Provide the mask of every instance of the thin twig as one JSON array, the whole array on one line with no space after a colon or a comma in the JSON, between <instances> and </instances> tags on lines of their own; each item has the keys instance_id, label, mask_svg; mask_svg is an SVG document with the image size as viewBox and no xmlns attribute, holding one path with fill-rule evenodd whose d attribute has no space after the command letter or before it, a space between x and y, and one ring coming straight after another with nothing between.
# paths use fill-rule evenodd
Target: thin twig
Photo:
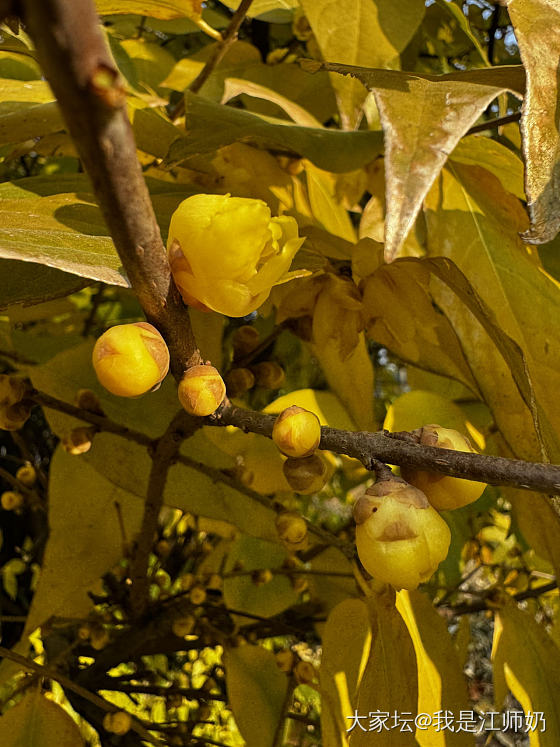
<instances>
[{"instance_id":1,"label":"thin twig","mask_svg":"<svg viewBox=\"0 0 560 747\"><path fill-rule=\"evenodd\" d=\"M490 609L495 609L498 605L492 603L487 597L491 597L494 590L492 589L481 599L452 606L441 605L440 609L445 609L458 616L484 611ZM511 597L516 603L532 598L537 598L542 595L558 588L558 581L551 582L519 592Z\"/></svg>"},{"instance_id":2,"label":"thin twig","mask_svg":"<svg viewBox=\"0 0 560 747\"><path fill-rule=\"evenodd\" d=\"M241 0L240 4L232 17L228 27L224 30L221 41L217 42L209 58L200 72L188 87L188 90L194 93L198 93L209 77L223 58L229 49L237 39L238 31L253 0ZM184 97L181 98L170 114L171 119L175 119L181 116L185 113L185 104Z\"/></svg>"},{"instance_id":3,"label":"thin twig","mask_svg":"<svg viewBox=\"0 0 560 747\"><path fill-rule=\"evenodd\" d=\"M521 117L521 112L517 112L512 114L488 120L473 126L465 134L465 136L492 129L496 129L503 125L513 122L519 121Z\"/></svg>"}]
</instances>

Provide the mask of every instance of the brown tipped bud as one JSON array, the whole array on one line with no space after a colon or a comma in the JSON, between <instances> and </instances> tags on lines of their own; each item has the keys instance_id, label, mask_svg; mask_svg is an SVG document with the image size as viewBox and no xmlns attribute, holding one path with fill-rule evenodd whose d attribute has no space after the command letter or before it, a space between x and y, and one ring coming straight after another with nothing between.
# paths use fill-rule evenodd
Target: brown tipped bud
<instances>
[{"instance_id":1,"label":"brown tipped bud","mask_svg":"<svg viewBox=\"0 0 560 747\"><path fill-rule=\"evenodd\" d=\"M276 527L279 537L288 549L294 551L304 549L307 543L307 536L308 528L305 519L299 514L295 512L286 511L277 515L275 522Z\"/></svg>"},{"instance_id":2,"label":"brown tipped bud","mask_svg":"<svg viewBox=\"0 0 560 747\"><path fill-rule=\"evenodd\" d=\"M145 322L118 325L107 330L96 342L92 356L93 365L98 379L102 386L115 395L127 397L136 397L156 388L166 376L169 368L169 352L163 338L156 328Z\"/></svg>"},{"instance_id":3,"label":"brown tipped bud","mask_svg":"<svg viewBox=\"0 0 560 747\"><path fill-rule=\"evenodd\" d=\"M35 484L37 477L37 473L34 467L30 464L25 464L17 470L16 477L21 483L27 487L31 487Z\"/></svg>"},{"instance_id":4,"label":"brown tipped bud","mask_svg":"<svg viewBox=\"0 0 560 747\"><path fill-rule=\"evenodd\" d=\"M280 651L275 654L276 663L279 669L284 672L288 673L292 671L295 662L295 658L294 654L291 650L287 649L286 650Z\"/></svg>"},{"instance_id":5,"label":"brown tipped bud","mask_svg":"<svg viewBox=\"0 0 560 747\"><path fill-rule=\"evenodd\" d=\"M30 415L33 403L26 401L20 401L20 402L0 408L0 429L11 431L16 431L23 427Z\"/></svg>"},{"instance_id":6,"label":"brown tipped bud","mask_svg":"<svg viewBox=\"0 0 560 747\"><path fill-rule=\"evenodd\" d=\"M289 458L284 462L283 471L287 481L292 489L300 494L307 495L318 492L323 488L327 480L328 468L324 459L319 454L312 454L311 456L300 458Z\"/></svg>"},{"instance_id":7,"label":"brown tipped bud","mask_svg":"<svg viewBox=\"0 0 560 747\"><path fill-rule=\"evenodd\" d=\"M192 588L189 593L189 599L193 605L201 605L206 601L207 595L205 588L197 585Z\"/></svg>"},{"instance_id":8,"label":"brown tipped bud","mask_svg":"<svg viewBox=\"0 0 560 747\"><path fill-rule=\"evenodd\" d=\"M32 388L28 379L18 376L4 374L0 376L0 408L8 407L16 404L26 397L30 393Z\"/></svg>"},{"instance_id":9,"label":"brown tipped bud","mask_svg":"<svg viewBox=\"0 0 560 747\"><path fill-rule=\"evenodd\" d=\"M20 509L24 504L24 497L21 493L14 491L7 491L1 494L0 501L1 505L4 510L8 511L12 511Z\"/></svg>"},{"instance_id":10,"label":"brown tipped bud","mask_svg":"<svg viewBox=\"0 0 560 747\"><path fill-rule=\"evenodd\" d=\"M273 361L264 361L251 367L255 377L256 384L264 388L271 389L278 389L285 383L285 372L279 364Z\"/></svg>"},{"instance_id":11,"label":"brown tipped bud","mask_svg":"<svg viewBox=\"0 0 560 747\"><path fill-rule=\"evenodd\" d=\"M73 429L69 435L62 439L61 443L64 449L69 453L73 455L79 455L87 452L91 448L94 435L97 432L95 426L89 427L80 427Z\"/></svg>"},{"instance_id":12,"label":"brown tipped bud","mask_svg":"<svg viewBox=\"0 0 560 747\"><path fill-rule=\"evenodd\" d=\"M107 646L110 640L110 637L108 632L105 628L101 627L92 627L90 634L90 645L96 650L101 650Z\"/></svg>"},{"instance_id":13,"label":"brown tipped bud","mask_svg":"<svg viewBox=\"0 0 560 747\"><path fill-rule=\"evenodd\" d=\"M155 553L159 558L164 558L168 556L171 550L171 546L168 540L163 539L158 541L155 547Z\"/></svg>"},{"instance_id":14,"label":"brown tipped bud","mask_svg":"<svg viewBox=\"0 0 560 747\"><path fill-rule=\"evenodd\" d=\"M228 395L232 397L239 397L254 386L255 382L255 377L251 370L247 368L237 368L231 370L227 375L225 379Z\"/></svg>"},{"instance_id":15,"label":"brown tipped bud","mask_svg":"<svg viewBox=\"0 0 560 747\"><path fill-rule=\"evenodd\" d=\"M439 510L450 510L462 507L475 501L481 496L486 486L485 483L447 476L440 473L421 470L405 466L401 468L401 473L406 480L424 492L432 505ZM467 438L457 431L453 429L444 428L438 425L427 425L415 432L421 445L460 451L471 453L475 451Z\"/></svg>"},{"instance_id":16,"label":"brown tipped bud","mask_svg":"<svg viewBox=\"0 0 560 747\"><path fill-rule=\"evenodd\" d=\"M198 365L190 368L185 372L179 384L178 394L181 405L189 414L197 416L207 416L215 412L225 398L226 388L225 384L217 369L209 365Z\"/></svg>"},{"instance_id":17,"label":"brown tipped bud","mask_svg":"<svg viewBox=\"0 0 560 747\"><path fill-rule=\"evenodd\" d=\"M294 674L296 679L299 684L310 684L315 679L316 675L315 669L311 663L303 661L299 661L296 665L294 670Z\"/></svg>"},{"instance_id":18,"label":"brown tipped bud","mask_svg":"<svg viewBox=\"0 0 560 747\"><path fill-rule=\"evenodd\" d=\"M195 578L194 574L190 573L185 573L180 578L180 587L183 591L187 591L191 589L195 582Z\"/></svg>"},{"instance_id":19,"label":"brown tipped bud","mask_svg":"<svg viewBox=\"0 0 560 747\"><path fill-rule=\"evenodd\" d=\"M255 585L260 586L269 583L273 579L273 575L271 569L259 569L261 570L256 570L251 573L251 579Z\"/></svg>"},{"instance_id":20,"label":"brown tipped bud","mask_svg":"<svg viewBox=\"0 0 560 747\"><path fill-rule=\"evenodd\" d=\"M319 420L315 414L297 406L291 406L283 411L276 419L273 428L272 439L281 452L289 457L299 458L310 456L318 446L321 438L321 428Z\"/></svg>"},{"instance_id":21,"label":"brown tipped bud","mask_svg":"<svg viewBox=\"0 0 560 747\"><path fill-rule=\"evenodd\" d=\"M132 718L126 711L118 711L114 713L107 713L103 720L103 726L106 731L121 736L127 734L132 725Z\"/></svg>"},{"instance_id":22,"label":"brown tipped bud","mask_svg":"<svg viewBox=\"0 0 560 747\"><path fill-rule=\"evenodd\" d=\"M260 340L260 335L257 329L249 325L243 325L235 330L232 337L232 341L234 354L235 359L253 352L258 347Z\"/></svg>"},{"instance_id":23,"label":"brown tipped bud","mask_svg":"<svg viewBox=\"0 0 560 747\"><path fill-rule=\"evenodd\" d=\"M80 625L77 632L77 636L79 640L84 641L88 641L90 637L91 632L91 628L89 624L85 623Z\"/></svg>"},{"instance_id":24,"label":"brown tipped bud","mask_svg":"<svg viewBox=\"0 0 560 747\"><path fill-rule=\"evenodd\" d=\"M302 593L308 589L308 581L301 574L292 578L291 581L292 587L296 593Z\"/></svg>"},{"instance_id":25,"label":"brown tipped bud","mask_svg":"<svg viewBox=\"0 0 560 747\"><path fill-rule=\"evenodd\" d=\"M173 621L172 628L173 634L179 637L184 637L191 634L195 626L195 618L191 615L187 615L186 617L177 619Z\"/></svg>"},{"instance_id":26,"label":"brown tipped bud","mask_svg":"<svg viewBox=\"0 0 560 747\"><path fill-rule=\"evenodd\" d=\"M76 403L78 407L98 415L103 416L104 414L98 395L93 390L87 389L79 389L76 395Z\"/></svg>"}]
</instances>

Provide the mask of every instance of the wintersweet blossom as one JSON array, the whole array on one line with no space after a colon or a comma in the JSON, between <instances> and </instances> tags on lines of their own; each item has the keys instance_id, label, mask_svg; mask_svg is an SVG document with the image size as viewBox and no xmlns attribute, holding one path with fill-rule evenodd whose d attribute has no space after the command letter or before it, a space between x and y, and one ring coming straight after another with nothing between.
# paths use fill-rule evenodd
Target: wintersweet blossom
<instances>
[{"instance_id":1,"label":"wintersweet blossom","mask_svg":"<svg viewBox=\"0 0 560 747\"><path fill-rule=\"evenodd\" d=\"M257 309L268 297L273 286L290 278L288 270L294 256L305 239L299 237L296 219L288 216L272 217L269 207L262 200L221 195L199 194L188 198L181 203L171 218L168 241L168 257L175 282L186 304L202 310L213 310L232 317L242 317Z\"/></svg>"}]
</instances>

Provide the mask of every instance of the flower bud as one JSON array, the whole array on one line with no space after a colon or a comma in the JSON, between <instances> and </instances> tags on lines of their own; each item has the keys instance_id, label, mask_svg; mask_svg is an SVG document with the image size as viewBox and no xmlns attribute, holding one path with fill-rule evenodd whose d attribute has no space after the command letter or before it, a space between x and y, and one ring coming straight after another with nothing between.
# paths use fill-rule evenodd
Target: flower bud
<instances>
[{"instance_id":1,"label":"flower bud","mask_svg":"<svg viewBox=\"0 0 560 747\"><path fill-rule=\"evenodd\" d=\"M80 408L99 415L103 417L104 413L99 398L95 392L89 389L79 389L76 395L76 405Z\"/></svg>"},{"instance_id":2,"label":"flower bud","mask_svg":"<svg viewBox=\"0 0 560 747\"><path fill-rule=\"evenodd\" d=\"M286 409L277 417L273 427L272 439L281 452L289 457L301 458L310 456L318 446L321 438L321 428L319 420L314 413L294 405Z\"/></svg>"},{"instance_id":3,"label":"flower bud","mask_svg":"<svg viewBox=\"0 0 560 747\"><path fill-rule=\"evenodd\" d=\"M101 626L96 627L92 627L90 634L90 644L94 649L99 651L106 647L110 640L109 634L107 630Z\"/></svg>"},{"instance_id":4,"label":"flower bud","mask_svg":"<svg viewBox=\"0 0 560 747\"><path fill-rule=\"evenodd\" d=\"M357 501L354 507L354 516L356 523L356 541L359 558L366 570L377 580L392 584L395 588L416 589L420 583L427 581L447 554L450 542L450 531L446 523L429 503L425 495L418 489L397 478L379 481L366 491L365 495Z\"/></svg>"},{"instance_id":5,"label":"flower bud","mask_svg":"<svg viewBox=\"0 0 560 747\"><path fill-rule=\"evenodd\" d=\"M14 404L0 407L0 429L11 431L16 431L23 427L30 416L33 403L29 401L19 401Z\"/></svg>"},{"instance_id":6,"label":"flower bud","mask_svg":"<svg viewBox=\"0 0 560 747\"><path fill-rule=\"evenodd\" d=\"M312 682L316 677L316 673L315 669L311 663L303 661L298 661L295 667L294 672L295 677L298 684L308 684Z\"/></svg>"},{"instance_id":7,"label":"flower bud","mask_svg":"<svg viewBox=\"0 0 560 747\"><path fill-rule=\"evenodd\" d=\"M403 478L416 487L424 492L431 504L438 510L450 510L460 508L477 500L482 494L486 486L484 483L448 476L435 472L402 467L401 472ZM438 425L427 425L420 429L420 437L419 444L472 453L476 453L468 439L456 430L444 428Z\"/></svg>"},{"instance_id":8,"label":"flower bud","mask_svg":"<svg viewBox=\"0 0 560 747\"><path fill-rule=\"evenodd\" d=\"M61 444L64 449L69 453L73 455L79 455L87 452L91 448L93 438L97 430L93 425L89 427L78 427L72 430L69 435L62 439Z\"/></svg>"},{"instance_id":9,"label":"flower bud","mask_svg":"<svg viewBox=\"0 0 560 747\"><path fill-rule=\"evenodd\" d=\"M7 511L13 511L21 508L24 504L24 497L21 493L14 491L5 491L0 498L0 502L3 509Z\"/></svg>"},{"instance_id":10,"label":"flower bud","mask_svg":"<svg viewBox=\"0 0 560 747\"><path fill-rule=\"evenodd\" d=\"M228 395L231 397L238 397L242 395L254 386L255 382L255 376L251 370L247 368L235 368L228 373L225 380Z\"/></svg>"},{"instance_id":11,"label":"flower bud","mask_svg":"<svg viewBox=\"0 0 560 747\"><path fill-rule=\"evenodd\" d=\"M261 570L256 570L251 573L251 579L253 583L257 586L264 585L272 581L273 577L272 571L269 569L259 569Z\"/></svg>"},{"instance_id":12,"label":"flower bud","mask_svg":"<svg viewBox=\"0 0 560 747\"><path fill-rule=\"evenodd\" d=\"M33 465L29 464L25 464L17 470L16 475L16 479L20 481L24 485L27 487L31 487L35 484L37 477L37 473Z\"/></svg>"},{"instance_id":13,"label":"flower bud","mask_svg":"<svg viewBox=\"0 0 560 747\"><path fill-rule=\"evenodd\" d=\"M8 407L16 404L26 397L31 392L31 386L29 380L19 376L4 374L0 376L0 408Z\"/></svg>"},{"instance_id":14,"label":"flower bud","mask_svg":"<svg viewBox=\"0 0 560 747\"><path fill-rule=\"evenodd\" d=\"M294 665L295 659L294 653L289 649L288 649L277 652L275 655L276 663L279 669L284 672L289 673L292 671Z\"/></svg>"},{"instance_id":15,"label":"flower bud","mask_svg":"<svg viewBox=\"0 0 560 747\"><path fill-rule=\"evenodd\" d=\"M121 736L127 734L132 725L132 718L126 711L118 711L113 713L108 713L104 716L103 723L104 729L109 732Z\"/></svg>"},{"instance_id":16,"label":"flower bud","mask_svg":"<svg viewBox=\"0 0 560 747\"><path fill-rule=\"evenodd\" d=\"M189 599L193 605L199 605L203 604L206 600L207 595L205 589L201 586L194 586L189 593Z\"/></svg>"},{"instance_id":17,"label":"flower bud","mask_svg":"<svg viewBox=\"0 0 560 747\"><path fill-rule=\"evenodd\" d=\"M305 549L307 545L307 537L308 529L306 521L300 514L290 511L284 511L277 515L275 522L276 528L279 536L285 546L292 551Z\"/></svg>"},{"instance_id":18,"label":"flower bud","mask_svg":"<svg viewBox=\"0 0 560 747\"><path fill-rule=\"evenodd\" d=\"M251 367L257 385L269 389L278 389L285 383L285 372L279 364L273 361L263 361Z\"/></svg>"},{"instance_id":19,"label":"flower bud","mask_svg":"<svg viewBox=\"0 0 560 747\"><path fill-rule=\"evenodd\" d=\"M197 416L207 416L215 412L225 398L226 390L225 384L217 369L209 365L197 365L188 369L184 374L178 386L178 394L181 405L189 414Z\"/></svg>"},{"instance_id":20,"label":"flower bud","mask_svg":"<svg viewBox=\"0 0 560 747\"><path fill-rule=\"evenodd\" d=\"M94 347L92 358L94 368L99 382L112 394L127 397L137 397L157 387L167 374L169 367L169 353L165 341L155 327L144 322L130 324L118 325L107 330L97 341Z\"/></svg>"},{"instance_id":21,"label":"flower bud","mask_svg":"<svg viewBox=\"0 0 560 747\"><path fill-rule=\"evenodd\" d=\"M232 337L232 341L234 356L234 358L238 358L242 356L250 353L258 347L260 340L260 334L255 327L248 325L243 325L235 330Z\"/></svg>"},{"instance_id":22,"label":"flower bud","mask_svg":"<svg viewBox=\"0 0 560 747\"><path fill-rule=\"evenodd\" d=\"M172 626L172 630L173 634L179 637L184 637L191 634L194 628L195 624L195 619L193 615L188 615L185 617L174 620Z\"/></svg>"},{"instance_id":23,"label":"flower bud","mask_svg":"<svg viewBox=\"0 0 560 747\"><path fill-rule=\"evenodd\" d=\"M183 200L172 216L168 234L168 257L174 280L186 304L202 309L211 309L231 317L242 317L256 310L269 296L271 288L286 277L293 258L305 239L298 237L297 221L291 216L272 217L269 207L261 200L223 195L198 194Z\"/></svg>"},{"instance_id":24,"label":"flower bud","mask_svg":"<svg viewBox=\"0 0 560 747\"><path fill-rule=\"evenodd\" d=\"M302 458L288 458L283 465L283 471L287 481L294 491L304 495L307 495L318 492L323 488L327 480L328 471L328 467L324 459L319 455L315 453L310 456Z\"/></svg>"}]
</instances>

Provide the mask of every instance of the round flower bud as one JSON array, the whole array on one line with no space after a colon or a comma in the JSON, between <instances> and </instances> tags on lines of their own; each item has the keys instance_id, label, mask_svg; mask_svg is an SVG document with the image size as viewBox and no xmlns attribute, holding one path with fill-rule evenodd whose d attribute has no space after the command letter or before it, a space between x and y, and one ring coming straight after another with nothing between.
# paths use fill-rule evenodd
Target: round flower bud
<instances>
[{"instance_id":1,"label":"round flower bud","mask_svg":"<svg viewBox=\"0 0 560 747\"><path fill-rule=\"evenodd\" d=\"M31 392L31 386L29 380L19 376L3 374L0 377L0 407L4 408L16 404L26 397Z\"/></svg>"},{"instance_id":2,"label":"round flower bud","mask_svg":"<svg viewBox=\"0 0 560 747\"><path fill-rule=\"evenodd\" d=\"M16 431L23 427L31 414L32 403L28 401L19 401L18 403L0 407L0 429L11 431Z\"/></svg>"},{"instance_id":3,"label":"round flower bud","mask_svg":"<svg viewBox=\"0 0 560 747\"><path fill-rule=\"evenodd\" d=\"M198 605L203 604L206 600L207 595L205 589L201 586L194 586L189 593L189 599L194 605Z\"/></svg>"},{"instance_id":4,"label":"round flower bud","mask_svg":"<svg viewBox=\"0 0 560 747\"><path fill-rule=\"evenodd\" d=\"M109 732L118 735L125 735L130 729L132 725L132 718L126 711L118 711L114 713L107 713L103 720L103 727Z\"/></svg>"},{"instance_id":5,"label":"round flower bud","mask_svg":"<svg viewBox=\"0 0 560 747\"><path fill-rule=\"evenodd\" d=\"M438 510L450 510L460 508L477 500L482 494L487 484L483 483L444 475L436 472L419 470L404 467L400 469L403 478L416 487L424 492L431 504ZM444 428L438 425L427 425L420 429L420 444L471 453L475 452L468 439L456 430Z\"/></svg>"},{"instance_id":6,"label":"round flower bud","mask_svg":"<svg viewBox=\"0 0 560 747\"><path fill-rule=\"evenodd\" d=\"M279 536L285 546L292 551L305 549L307 545L307 538L308 528L305 520L299 513L288 511L284 511L277 515L275 522L276 528Z\"/></svg>"},{"instance_id":7,"label":"round flower bud","mask_svg":"<svg viewBox=\"0 0 560 747\"><path fill-rule=\"evenodd\" d=\"M273 427L272 439L281 452L289 457L299 458L310 456L318 446L321 438L321 428L319 420L314 413L294 405L286 409L277 417Z\"/></svg>"},{"instance_id":8,"label":"round flower bud","mask_svg":"<svg viewBox=\"0 0 560 747\"><path fill-rule=\"evenodd\" d=\"M315 453L310 456L302 458L288 458L283 465L283 472L287 481L294 491L304 495L307 495L318 492L323 488L327 480L328 471L328 467L324 459L319 455Z\"/></svg>"},{"instance_id":9,"label":"round flower bud","mask_svg":"<svg viewBox=\"0 0 560 747\"><path fill-rule=\"evenodd\" d=\"M27 487L32 487L35 483L37 478L37 474L35 468L30 464L25 464L17 470L16 477L21 483Z\"/></svg>"},{"instance_id":10,"label":"round flower bud","mask_svg":"<svg viewBox=\"0 0 560 747\"><path fill-rule=\"evenodd\" d=\"M90 633L90 645L96 650L101 650L106 647L110 640L109 632L103 627L99 626L100 627L93 627Z\"/></svg>"},{"instance_id":11,"label":"round flower bud","mask_svg":"<svg viewBox=\"0 0 560 747\"><path fill-rule=\"evenodd\" d=\"M297 593L302 593L308 589L309 585L308 581L302 575L298 575L291 579L291 583L293 590Z\"/></svg>"},{"instance_id":12,"label":"round flower bud","mask_svg":"<svg viewBox=\"0 0 560 747\"><path fill-rule=\"evenodd\" d=\"M73 455L78 455L88 452L92 445L92 440L97 430L93 425L89 427L78 427L72 430L69 435L62 439L61 444L64 449L69 453Z\"/></svg>"},{"instance_id":13,"label":"round flower bud","mask_svg":"<svg viewBox=\"0 0 560 747\"><path fill-rule=\"evenodd\" d=\"M174 620L172 626L172 630L173 634L179 637L184 637L191 634L194 628L195 624L195 619L193 615L188 615L188 616Z\"/></svg>"},{"instance_id":14,"label":"round flower bud","mask_svg":"<svg viewBox=\"0 0 560 747\"><path fill-rule=\"evenodd\" d=\"M242 395L254 386L255 382L255 376L251 370L247 368L235 368L228 373L225 379L228 395L232 397L237 397Z\"/></svg>"},{"instance_id":15,"label":"round flower bud","mask_svg":"<svg viewBox=\"0 0 560 747\"><path fill-rule=\"evenodd\" d=\"M288 673L292 671L294 665L295 659L294 653L289 649L288 649L277 652L275 655L276 663L279 669L284 672Z\"/></svg>"},{"instance_id":16,"label":"round flower bud","mask_svg":"<svg viewBox=\"0 0 560 747\"><path fill-rule=\"evenodd\" d=\"M14 491L5 491L1 496L0 501L2 508L7 511L11 511L19 509L23 506L24 502L24 497L21 493Z\"/></svg>"},{"instance_id":17,"label":"round flower bud","mask_svg":"<svg viewBox=\"0 0 560 747\"><path fill-rule=\"evenodd\" d=\"M258 347L260 340L260 334L255 327L248 325L243 325L235 330L232 337L232 341L234 356L234 358L238 358L242 356L250 353Z\"/></svg>"},{"instance_id":18,"label":"round flower bud","mask_svg":"<svg viewBox=\"0 0 560 747\"><path fill-rule=\"evenodd\" d=\"M223 195L198 194L185 199L172 215L168 236L168 257L174 280L186 304L202 309L211 309L231 317L243 317L256 310L268 297L272 288L286 276L293 258L305 239L298 237L297 221L291 216L272 217L268 206L261 200Z\"/></svg>"},{"instance_id":19,"label":"round flower bud","mask_svg":"<svg viewBox=\"0 0 560 747\"><path fill-rule=\"evenodd\" d=\"M104 413L99 398L95 392L89 389L79 389L76 395L76 405L80 408L99 415L103 417Z\"/></svg>"},{"instance_id":20,"label":"round flower bud","mask_svg":"<svg viewBox=\"0 0 560 747\"><path fill-rule=\"evenodd\" d=\"M279 364L273 361L264 361L257 364L251 368L254 375L256 384L264 388L271 389L278 389L285 383L285 372Z\"/></svg>"},{"instance_id":21,"label":"round flower bud","mask_svg":"<svg viewBox=\"0 0 560 747\"><path fill-rule=\"evenodd\" d=\"M356 523L356 541L359 558L366 570L377 580L391 584L396 588L415 589L421 583L427 581L447 554L451 537L449 528L421 491L397 478L379 481L367 490L365 495L357 501L354 507L354 516Z\"/></svg>"},{"instance_id":22,"label":"round flower bud","mask_svg":"<svg viewBox=\"0 0 560 747\"><path fill-rule=\"evenodd\" d=\"M217 369L209 365L197 365L188 369L184 374L178 386L178 394L181 405L189 414L197 416L207 416L215 412L225 398L226 390L225 384Z\"/></svg>"},{"instance_id":23,"label":"round flower bud","mask_svg":"<svg viewBox=\"0 0 560 747\"><path fill-rule=\"evenodd\" d=\"M137 397L157 387L167 374L169 367L169 353L165 341L155 327L144 322L130 324L118 325L107 330L97 341L94 347L92 358L94 368L99 382L112 394L125 397Z\"/></svg>"},{"instance_id":24,"label":"round flower bud","mask_svg":"<svg viewBox=\"0 0 560 747\"><path fill-rule=\"evenodd\" d=\"M295 667L294 672L296 680L299 684L308 684L312 682L316 677L316 673L315 669L311 663L299 660Z\"/></svg>"}]
</instances>

